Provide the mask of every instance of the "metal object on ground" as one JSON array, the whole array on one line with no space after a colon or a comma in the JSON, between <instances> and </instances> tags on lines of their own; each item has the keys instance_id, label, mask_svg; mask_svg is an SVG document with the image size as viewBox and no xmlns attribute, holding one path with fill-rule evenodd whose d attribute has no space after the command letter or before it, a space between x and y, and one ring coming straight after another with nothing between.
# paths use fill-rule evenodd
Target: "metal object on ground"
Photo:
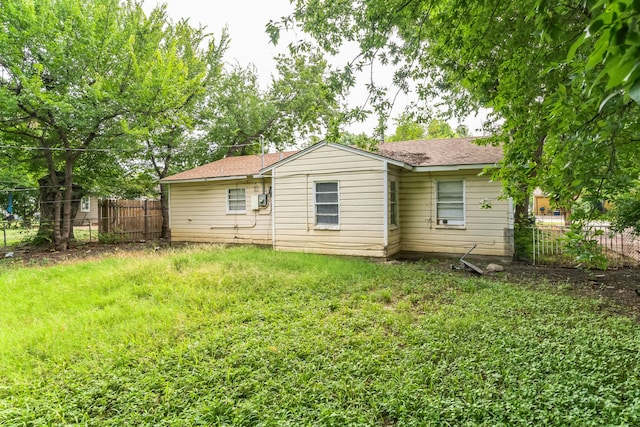
<instances>
[{"instance_id":1,"label":"metal object on ground","mask_svg":"<svg viewBox=\"0 0 640 427\"><path fill-rule=\"evenodd\" d=\"M457 269L467 269L477 274L482 275L484 274L483 270L476 266L470 262L464 259L470 252L478 246L475 242L472 247L459 259L461 266L457 267ZM456 268L456 267L452 265L452 268Z\"/></svg>"}]
</instances>

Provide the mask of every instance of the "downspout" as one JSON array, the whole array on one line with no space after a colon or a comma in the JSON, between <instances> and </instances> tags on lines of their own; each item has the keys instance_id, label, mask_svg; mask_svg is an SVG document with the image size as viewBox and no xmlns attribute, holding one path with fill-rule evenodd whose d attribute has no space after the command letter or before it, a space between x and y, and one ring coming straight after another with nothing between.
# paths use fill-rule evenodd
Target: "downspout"
<instances>
[{"instance_id":1,"label":"downspout","mask_svg":"<svg viewBox=\"0 0 640 427\"><path fill-rule=\"evenodd\" d=\"M384 256L387 256L389 237L389 231L388 220L389 210L388 205L389 200L388 191L388 162L384 160L383 165L383 233Z\"/></svg>"}]
</instances>

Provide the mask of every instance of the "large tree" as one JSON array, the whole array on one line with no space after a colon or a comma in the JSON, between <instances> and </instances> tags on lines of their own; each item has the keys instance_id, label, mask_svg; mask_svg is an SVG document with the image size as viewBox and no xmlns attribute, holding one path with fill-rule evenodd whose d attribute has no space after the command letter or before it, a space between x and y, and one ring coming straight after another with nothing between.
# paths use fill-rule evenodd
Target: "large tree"
<instances>
[{"instance_id":1,"label":"large tree","mask_svg":"<svg viewBox=\"0 0 640 427\"><path fill-rule=\"evenodd\" d=\"M626 22L618 19L622 10L612 11L609 2L578 1L550 2L541 0L468 2L457 0L359 0L348 2L337 0L296 0L294 15L269 27L270 34L277 36L278 28L298 25L329 52L336 53L345 42L359 43L361 64L378 61L393 66L397 83L404 88L416 87L415 93L426 99L440 99L449 110L461 116L483 107L491 109L495 135L491 142L504 144L505 157L500 172L507 193L521 202L518 219L525 216L528 196L533 188L539 186L552 193L561 204L570 205L577 198L615 198L628 192L639 172L640 108L632 99L636 94L638 73L637 56L629 57L638 44L637 1L615 1L616 7L624 9ZM616 55L628 73L623 78L611 63ZM603 73L612 77L610 82L602 78ZM626 91L619 94L614 89L621 87Z\"/></svg>"},{"instance_id":2,"label":"large tree","mask_svg":"<svg viewBox=\"0 0 640 427\"><path fill-rule=\"evenodd\" d=\"M162 8L156 9L147 16L137 2L113 0L4 0L0 9L0 22L4 30L0 33L0 114L0 128L4 141L20 146L38 150L45 163L50 187L53 191L53 217L52 238L56 249L67 249L71 231L74 169L83 155L96 150L117 151L132 140L124 136L139 125L138 119L143 116L153 116L173 109L198 89L200 76L190 76L186 65L174 49L165 46L166 14Z\"/></svg>"},{"instance_id":3,"label":"large tree","mask_svg":"<svg viewBox=\"0 0 640 427\"><path fill-rule=\"evenodd\" d=\"M275 58L277 71L267 88L261 89L256 71L253 67L242 68L237 67L225 73L218 81L207 98L208 106L202 125L202 129L212 151L212 159L227 156L260 153L263 143L279 150L293 145L304 137L320 134L324 137L337 137L340 125L346 120L343 111L340 93L332 87L332 82L336 77L325 59L317 52L304 51L292 56L281 55Z\"/></svg>"},{"instance_id":4,"label":"large tree","mask_svg":"<svg viewBox=\"0 0 640 427\"><path fill-rule=\"evenodd\" d=\"M193 83L184 95L165 93L161 97L177 100L155 114L149 114L155 102L142 101L148 105L149 110L137 115L138 127L128 133L133 140L141 142L140 151L136 153L136 158L126 166L129 170L138 171L136 177L147 178L155 183L170 174L206 163L209 158L208 145L197 128L202 121L203 112L208 108L208 95L213 91L222 75L223 57L228 45L228 33L223 29L219 42L202 27L196 28L192 27L184 20L166 26L161 48L167 55L176 57L180 62L185 80ZM159 185L162 219L162 237L169 238L169 221L168 190L165 184ZM153 85L157 92L167 91L163 79L158 79ZM175 90L184 90L184 86L176 85Z\"/></svg>"}]
</instances>

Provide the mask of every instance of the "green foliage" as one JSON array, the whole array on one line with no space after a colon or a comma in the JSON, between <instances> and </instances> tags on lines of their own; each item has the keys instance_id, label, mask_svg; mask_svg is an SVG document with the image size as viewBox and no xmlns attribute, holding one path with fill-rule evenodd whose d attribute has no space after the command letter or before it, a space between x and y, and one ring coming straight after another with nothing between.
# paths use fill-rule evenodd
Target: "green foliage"
<instances>
[{"instance_id":1,"label":"green foliage","mask_svg":"<svg viewBox=\"0 0 640 427\"><path fill-rule=\"evenodd\" d=\"M533 236L534 228L533 221L523 221L514 225L514 256L516 260L530 262L533 260Z\"/></svg>"},{"instance_id":2,"label":"green foliage","mask_svg":"<svg viewBox=\"0 0 640 427\"><path fill-rule=\"evenodd\" d=\"M395 133L388 138L387 139L388 142L403 141L415 140L424 138L426 134L424 126L416 121L410 114L403 113L395 120L396 126Z\"/></svg>"},{"instance_id":3,"label":"green foliage","mask_svg":"<svg viewBox=\"0 0 640 427\"><path fill-rule=\"evenodd\" d=\"M607 98L603 100L603 104L607 103L611 97L619 96L618 91L622 91L625 96L640 104L640 64L637 60L640 56L640 3L636 0L615 0L611 1L598 1L590 7L592 18L583 35L574 43L569 54L569 60L573 59L576 51L593 38L592 50L588 55L586 68L597 71L596 83L600 79L608 78L606 88L610 93Z\"/></svg>"},{"instance_id":4,"label":"green foliage","mask_svg":"<svg viewBox=\"0 0 640 427\"><path fill-rule=\"evenodd\" d=\"M203 115L200 127L211 152L210 158L215 159L231 155L260 154L262 141L266 146L281 150L291 146L302 138L320 134L335 141L339 133L339 127L345 119L342 115L340 93L331 87L332 73L326 60L317 52L298 51L294 56L276 56L277 73L266 90L261 88L255 68L236 68L224 73L212 87L207 97L208 106Z\"/></svg>"},{"instance_id":5,"label":"green foliage","mask_svg":"<svg viewBox=\"0 0 640 427\"><path fill-rule=\"evenodd\" d=\"M618 198L613 201L614 207L612 214L613 220L612 225L614 229L618 231L631 230L636 234L640 234L640 189L637 189L628 195Z\"/></svg>"},{"instance_id":6,"label":"green foliage","mask_svg":"<svg viewBox=\"0 0 640 427\"><path fill-rule=\"evenodd\" d=\"M124 160L138 148L136 138L147 133L154 123L169 116L182 125L181 107L201 90L204 66L199 61L189 61L193 56L188 43L202 41L204 36L183 22L174 25L169 22L163 7L156 8L147 16L139 3L114 0L38 0L31 2L9 0L3 2L0 15L3 31L0 37L0 97L3 107L0 111L0 137L14 156L25 159L30 155L37 154L40 171L51 178L59 202L52 220L56 222L52 236L57 249L66 249L70 238L71 226L72 183L83 184L74 179L74 175L92 181L104 171L113 171L113 175L122 174ZM88 152L95 154L91 160L83 161Z\"/></svg>"},{"instance_id":7,"label":"green foliage","mask_svg":"<svg viewBox=\"0 0 640 427\"><path fill-rule=\"evenodd\" d=\"M377 149L378 141L364 133L357 134L353 134L348 132L341 133L338 141L337 142L341 144L354 146L361 149L371 151L376 151Z\"/></svg>"},{"instance_id":8,"label":"green foliage","mask_svg":"<svg viewBox=\"0 0 640 427\"><path fill-rule=\"evenodd\" d=\"M606 270L608 265L608 261L600 243L594 238L603 234L603 230L598 230L594 232L582 223L578 222L572 224L571 228L563 237L564 249L568 255L574 257L575 261L586 268L594 268L602 270Z\"/></svg>"},{"instance_id":9,"label":"green foliage","mask_svg":"<svg viewBox=\"0 0 640 427\"><path fill-rule=\"evenodd\" d=\"M250 248L173 250L164 255L153 252L45 268L0 268L0 329L0 423L4 425L199 425L563 425L567 426L637 424L640 420L640 333L634 320L599 313L597 301L574 299L541 286L531 287L446 272L429 263L395 265L306 254L288 254Z\"/></svg>"},{"instance_id":10,"label":"green foliage","mask_svg":"<svg viewBox=\"0 0 640 427\"><path fill-rule=\"evenodd\" d=\"M439 119L432 119L425 128L416 118L409 114L404 113L395 120L396 124L396 129L394 134L387 139L388 142L416 140L419 139L432 139L451 138L468 135L468 129L462 125L457 127L455 132L446 121ZM457 133L459 129L461 133Z\"/></svg>"},{"instance_id":11,"label":"green foliage","mask_svg":"<svg viewBox=\"0 0 640 427\"><path fill-rule=\"evenodd\" d=\"M6 228L5 223L0 225L0 246L4 247L6 242L6 247L11 248L21 244L29 244L36 235L36 229L18 228Z\"/></svg>"},{"instance_id":12,"label":"green foliage","mask_svg":"<svg viewBox=\"0 0 640 427\"><path fill-rule=\"evenodd\" d=\"M494 0L483 2L462 2L455 0L381 1L299 0L292 16L271 24L270 32L276 39L278 29L296 26L311 35L326 52L335 53L343 44L357 41L362 52L354 61L353 70L375 61L394 65L394 82L401 91L416 93L423 101L441 100L442 110L459 117L483 108L491 109L489 128L494 132L493 143L503 144L505 156L497 176L504 183L506 192L519 204L524 203L537 186L557 197L562 207L569 208L577 198L586 197L611 200L630 192L633 180L640 175L640 153L636 141L640 140L640 105L632 100L638 85L638 1L618 0L610 2L551 2L536 0L509 2ZM372 100L381 92L371 83Z\"/></svg>"},{"instance_id":13,"label":"green foliage","mask_svg":"<svg viewBox=\"0 0 640 427\"><path fill-rule=\"evenodd\" d=\"M98 234L98 242L102 244L116 244L120 242L120 236L116 233L110 233L102 232Z\"/></svg>"},{"instance_id":14,"label":"green foliage","mask_svg":"<svg viewBox=\"0 0 640 427\"><path fill-rule=\"evenodd\" d=\"M435 119L428 124L427 129L427 137L435 139L440 138L452 138L457 136L448 123L443 120Z\"/></svg>"}]
</instances>

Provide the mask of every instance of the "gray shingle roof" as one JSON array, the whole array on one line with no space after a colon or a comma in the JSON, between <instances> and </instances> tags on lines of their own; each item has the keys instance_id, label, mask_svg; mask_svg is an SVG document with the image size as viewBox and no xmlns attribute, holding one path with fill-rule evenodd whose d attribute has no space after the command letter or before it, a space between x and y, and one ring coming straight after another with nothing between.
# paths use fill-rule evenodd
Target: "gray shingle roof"
<instances>
[{"instance_id":1,"label":"gray shingle roof","mask_svg":"<svg viewBox=\"0 0 640 427\"><path fill-rule=\"evenodd\" d=\"M457 138L422 140L383 143L378 146L378 154L385 157L402 162L410 166L419 167L477 165L484 165L497 163L503 156L502 148L489 145L478 145L472 142L481 138L475 137L466 137L464 138ZM257 175L260 170L299 152L297 151L265 154L264 164L260 155L237 156L225 158L164 178L161 182L185 181L222 178L240 176Z\"/></svg>"},{"instance_id":2,"label":"gray shingle roof","mask_svg":"<svg viewBox=\"0 0 640 427\"><path fill-rule=\"evenodd\" d=\"M503 156L502 148L489 145L479 145L473 142L482 138L476 137L433 139L383 143L378 146L378 154L403 162L414 167L437 166L482 165L497 163Z\"/></svg>"}]
</instances>

